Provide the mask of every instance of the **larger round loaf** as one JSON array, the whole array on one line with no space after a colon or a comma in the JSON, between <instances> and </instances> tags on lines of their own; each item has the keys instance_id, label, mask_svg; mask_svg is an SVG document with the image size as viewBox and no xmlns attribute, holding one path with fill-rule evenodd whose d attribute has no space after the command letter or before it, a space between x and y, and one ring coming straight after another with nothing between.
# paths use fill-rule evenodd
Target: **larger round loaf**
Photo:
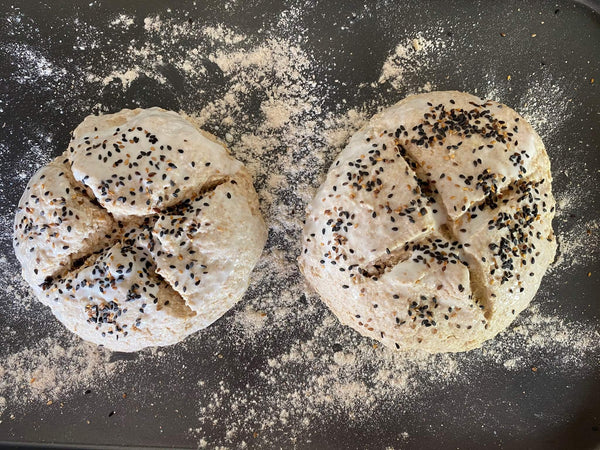
<instances>
[{"instance_id":1,"label":"larger round loaf","mask_svg":"<svg viewBox=\"0 0 600 450\"><path fill-rule=\"evenodd\" d=\"M333 164L308 209L299 264L308 281L342 323L393 348L421 350L434 353L466 351L477 347L506 328L532 300L549 265L554 259L556 248L552 227L555 205L551 190L550 163L542 141L529 124L510 107L461 92L451 91L428 93L409 97L373 117L369 123L355 134Z\"/></svg>"},{"instance_id":2,"label":"larger round loaf","mask_svg":"<svg viewBox=\"0 0 600 450\"><path fill-rule=\"evenodd\" d=\"M14 249L23 269L23 275L38 297L68 329L85 339L113 350L134 351L147 347L173 344L214 322L240 300L248 286L250 274L262 251L267 234L250 176L242 164L230 156L226 148L176 113L156 108L121 111L115 114L87 117L74 132L68 150L34 175L21 198L15 220Z\"/></svg>"}]
</instances>

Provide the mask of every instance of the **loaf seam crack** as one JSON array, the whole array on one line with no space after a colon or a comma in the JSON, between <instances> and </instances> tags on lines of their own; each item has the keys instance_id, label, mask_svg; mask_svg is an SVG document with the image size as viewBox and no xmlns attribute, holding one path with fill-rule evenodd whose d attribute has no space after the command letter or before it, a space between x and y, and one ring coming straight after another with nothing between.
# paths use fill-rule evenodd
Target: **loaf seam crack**
<instances>
[{"instance_id":1,"label":"loaf seam crack","mask_svg":"<svg viewBox=\"0 0 600 450\"><path fill-rule=\"evenodd\" d=\"M452 221L436 189L432 185L431 181L421 169L420 171L420 165L411 158L401 144L395 143L399 155L406 163L412 172L420 187L422 194L428 196L441 211L439 212L444 215L447 221ZM456 249L460 259L466 267L469 273L469 278L472 300L478 305L483 306L484 311L487 311L489 303L488 297L484 294L485 290L485 286L478 281L480 277L471 266L473 260L462 246ZM459 242L458 238L454 233L452 229L445 224L434 230L450 242Z\"/></svg>"},{"instance_id":2,"label":"loaf seam crack","mask_svg":"<svg viewBox=\"0 0 600 450\"><path fill-rule=\"evenodd\" d=\"M138 216L127 216L119 220L114 217L112 213L108 211L99 204L97 199L89 186L77 180L73 175L70 165L66 164L65 171L68 171L68 175L72 183L81 188L80 193L88 199L96 206L118 223L117 232L106 241L103 246L99 247L93 251L74 260L50 277L48 277L39 285L44 292L50 287L61 279L68 278L74 278L80 270L92 259L103 252L113 247L114 245L123 240L124 235L131 227L142 225L138 221L146 221L143 225L148 227L150 232L160 214L168 214L170 210L175 209L183 203L213 191L219 186L226 183L232 179L232 176L226 176L202 185L199 190L191 191L176 204L159 211L154 214L142 217ZM165 281L168 286L181 296L181 294L169 282L165 280L155 271L156 275Z\"/></svg>"}]
</instances>

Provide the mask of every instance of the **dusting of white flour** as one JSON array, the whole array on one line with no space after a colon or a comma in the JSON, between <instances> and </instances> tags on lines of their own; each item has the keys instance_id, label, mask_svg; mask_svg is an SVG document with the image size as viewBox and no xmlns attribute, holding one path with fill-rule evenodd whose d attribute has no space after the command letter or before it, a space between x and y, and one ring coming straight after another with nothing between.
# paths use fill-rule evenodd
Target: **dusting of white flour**
<instances>
[{"instance_id":1,"label":"dusting of white flour","mask_svg":"<svg viewBox=\"0 0 600 450\"><path fill-rule=\"evenodd\" d=\"M305 209L335 156L351 136L378 109L389 105L370 103L355 105L335 113L322 108L327 89L315 74L315 62L295 35L263 33L251 38L221 24L205 26L154 16L141 19L122 14L106 19L113 29L143 28L146 39L131 43L124 54L101 67L72 67L69 72L85 80L98 95L114 84L125 93L144 77L162 87L174 82L162 68L173 67L184 79L185 90L175 99L189 119L224 140L234 155L247 165L255 180L270 235L268 246L252 277L252 282L244 303L197 339L190 339L184 346L205 345L206 335L216 349L242 342L259 352L263 345L284 334L299 335L251 370L258 383L242 389L224 379L214 384L197 406L197 424L189 429L200 447L244 444L249 433L268 442L269 431L294 423L294 440L328 414L341 414L350 421L364 420L392 403L401 411L415 407L430 387L467 383L483 364L510 372L538 370L569 371L585 366L587 354L598 349L598 328L590 324L565 322L559 315L547 315L537 303L516 320L516 325L482 348L465 354L403 354L390 351L340 325L303 282L296 265ZM101 385L116 374L159 362L170 349L146 353L136 361L111 362L109 353L86 344L55 326L47 338L5 356L0 363L0 421L29 404L61 401L92 383ZM438 88L433 81L414 83L415 76L443 57L449 44L437 29L422 31L395 46L371 86L395 90L399 96ZM597 260L599 221L568 221L582 200L576 183L566 183L566 190L557 192L560 254L551 276L561 276L556 268L576 270ZM514 105L548 140L572 112L564 80L550 80L529 86L519 105ZM18 83L46 83L58 86L66 82L67 66L28 46L14 45L5 48L18 68L15 75ZM1 255L0 280L3 295L14 300L9 313L16 322L33 313L51 321L52 315L33 300L21 279L13 255ZM0 167L9 176L0 182L0 200L9 204L12 185L22 186L35 170L50 159L53 138L41 130L16 168ZM0 240L10 242L13 210L0 207ZM503 89L495 85L483 86L479 94L502 101ZM280 29L293 28L294 10L282 13ZM100 45L93 29L77 45L85 47ZM550 159L567 158L571 149L554 149ZM187 389L207 390L205 380L198 379ZM207 439L207 429L223 428L219 438ZM8 324L0 336L14 337L15 330ZM575 169L574 162L562 162L561 170ZM11 150L0 143L0 157ZM216 79L219 87L208 89ZM223 418L215 425L213 417ZM77 114L88 114L83 107Z\"/></svg>"}]
</instances>

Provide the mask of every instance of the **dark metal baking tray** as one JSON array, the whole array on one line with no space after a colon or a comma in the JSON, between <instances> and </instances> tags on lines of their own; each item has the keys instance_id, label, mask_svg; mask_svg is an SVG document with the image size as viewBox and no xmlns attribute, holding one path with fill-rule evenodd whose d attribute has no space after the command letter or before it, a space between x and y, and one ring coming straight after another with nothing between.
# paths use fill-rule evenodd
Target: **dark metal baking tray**
<instances>
[{"instance_id":1,"label":"dark metal baking tray","mask_svg":"<svg viewBox=\"0 0 600 450\"><path fill-rule=\"evenodd\" d=\"M1 0L0 11L0 141L11 149L0 162L3 177L19 168L31 147L48 135L54 136L47 152L57 156L67 145L70 130L83 118L78 111L99 104L112 112L124 107L160 105L170 109L193 112L199 105L186 100L184 75L172 67L165 67L166 84L158 84L141 77L126 90L107 88L100 95L82 78L73 86L51 91L42 76L34 82L18 83L19 69L6 45L26 45L64 66L109 65L130 42L143 38L143 18L158 15L185 23L223 24L253 38L275 29L283 11L293 11L301 45L315 58L315 76L330 87L321 107L325 111L343 111L374 99L390 105L403 95L368 86L377 81L382 64L397 45L424 29L437 31L447 44L445 62L414 73L414 89L431 80L437 88L484 92L488 80L500 84L510 73L512 78L502 91L502 102L517 106L529 81L548 76L566 80L575 114L565 120L547 143L555 175L555 192L567 187L565 152L557 154L554 148L586 147L580 162L589 173L598 173L600 141L600 18L597 1L584 5L570 2L412 1L277 2L273 1L124 2L111 0L44 2ZM298 436L294 420L270 430L242 430L237 441L223 441L220 427L198 417L197 404L210 398L211 391L197 387L197 380L225 380L232 389L255 389L257 393L255 409L272 393L262 389L258 373L272 355L310 333L306 324L290 321L288 330L275 332L262 342L231 342L224 348L213 349L210 339L228 332L228 321L223 319L189 343L162 350L173 355L164 364L149 357L98 388L92 385L65 396L62 407L33 402L15 406L14 418L10 418L11 406L0 420L0 440L5 446L36 445L196 447L202 437L212 446L220 444L239 448L242 438L250 447L349 448L474 448L538 449L595 448L600 444L600 382L598 349L589 352L586 368L570 371L511 372L497 366L478 367L468 385L459 381L443 387L430 386L427 394L416 397L411 409L373 406L372 416L357 421L328 410ZM540 310L563 316L565 321L593 326L600 318L597 254L584 266L545 277L538 299ZM19 309L19 295L5 281L0 288L0 355L2 359L49 335L64 333L45 308ZM25 184L26 179L11 186L3 182L1 255L12 265L17 265L8 237L12 214ZM588 184L580 194L590 199L577 212L555 224L559 235L579 221L598 219L599 191ZM100 49L77 50L79 23L87 24L92 32L112 38ZM121 12L136 19L126 33L118 33L108 25ZM228 81L214 76L199 102L206 101ZM224 318L239 314L250 297L259 295L267 286L251 288L247 298ZM211 418L228 420L227 402ZM269 248L278 246L277 234L272 231ZM138 356L114 354L113 359L134 359ZM303 308L308 300L303 296L296 307ZM223 139L219 129L208 128ZM202 425L202 433L189 432ZM329 314L321 305L320 316ZM332 353L337 342L331 337ZM18 333L4 332L9 327Z\"/></svg>"}]
</instances>

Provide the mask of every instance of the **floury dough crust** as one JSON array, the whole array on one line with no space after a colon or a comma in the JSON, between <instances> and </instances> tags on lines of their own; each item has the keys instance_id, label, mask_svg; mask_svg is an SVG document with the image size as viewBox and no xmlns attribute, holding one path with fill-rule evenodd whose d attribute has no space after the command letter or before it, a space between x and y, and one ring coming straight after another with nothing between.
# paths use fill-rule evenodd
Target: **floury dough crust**
<instances>
[{"instance_id":1,"label":"floury dough crust","mask_svg":"<svg viewBox=\"0 0 600 450\"><path fill-rule=\"evenodd\" d=\"M265 246L267 231L259 211L258 197L252 185L251 177L241 163L231 157L223 146L207 136L178 114L157 108L120 111L115 114L89 117L75 130L68 150L34 175L20 201L15 220L14 250L23 268L23 275L38 297L67 328L84 339L117 351L134 351L150 346L170 345L211 324L240 300L248 286L250 274Z\"/></svg>"},{"instance_id":2,"label":"floury dough crust","mask_svg":"<svg viewBox=\"0 0 600 450\"><path fill-rule=\"evenodd\" d=\"M551 190L550 163L541 139L527 122L508 106L460 92L448 91L411 96L378 114L353 136L332 167L308 208L299 265L306 278L342 323L393 348L423 350L432 353L466 351L477 347L506 328L534 297L545 271L554 258L556 246L551 224L555 211L555 203Z\"/></svg>"},{"instance_id":3,"label":"floury dough crust","mask_svg":"<svg viewBox=\"0 0 600 450\"><path fill-rule=\"evenodd\" d=\"M60 156L33 175L27 186L19 204L15 219L15 251L22 265L23 276L32 285L39 285L51 278L69 269L78 258L98 250L105 235L112 234L116 223L113 218L99 207L87 193L85 187L75 182L70 171L68 158Z\"/></svg>"},{"instance_id":4,"label":"floury dough crust","mask_svg":"<svg viewBox=\"0 0 600 450\"><path fill-rule=\"evenodd\" d=\"M143 216L158 212L167 207L178 203L204 186L210 185L238 172L242 168L242 164L228 155L221 144L206 138L188 121L175 112L152 108L144 110L124 110L114 115L89 116L74 130L69 150L69 159L74 177L92 190L96 199L107 211L116 216Z\"/></svg>"}]
</instances>

